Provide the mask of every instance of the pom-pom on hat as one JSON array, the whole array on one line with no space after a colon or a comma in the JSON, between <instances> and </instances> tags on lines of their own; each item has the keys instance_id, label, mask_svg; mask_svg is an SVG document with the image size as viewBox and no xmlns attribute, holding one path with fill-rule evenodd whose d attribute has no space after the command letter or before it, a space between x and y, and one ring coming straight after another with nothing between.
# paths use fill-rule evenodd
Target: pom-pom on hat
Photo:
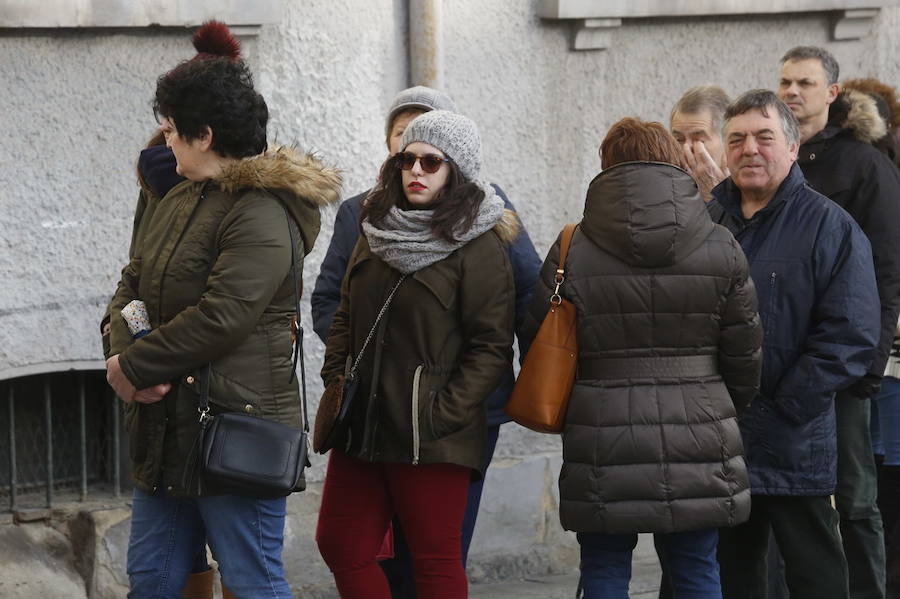
<instances>
[{"instance_id":1,"label":"pom-pom on hat","mask_svg":"<svg viewBox=\"0 0 900 599\"><path fill-rule=\"evenodd\" d=\"M231 32L225 23L219 21L211 20L204 23L193 35L192 42L198 53L192 60L203 60L219 58L229 58L233 60L241 59L241 45Z\"/></svg>"},{"instance_id":2,"label":"pom-pom on hat","mask_svg":"<svg viewBox=\"0 0 900 599\"><path fill-rule=\"evenodd\" d=\"M425 112L436 110L444 110L457 113L457 108L450 96L438 90L424 86L416 86L404 90L398 93L393 100L389 109L385 124L385 135L389 137L395 116L408 109L419 109Z\"/></svg>"},{"instance_id":3,"label":"pom-pom on hat","mask_svg":"<svg viewBox=\"0 0 900 599\"><path fill-rule=\"evenodd\" d=\"M441 150L447 157L455 163L465 178L470 181L478 181L482 164L481 141L477 126L472 120L460 114L443 110L435 110L416 117L407 127L401 140L401 148L405 150L408 145L414 142L423 142Z\"/></svg>"}]
</instances>

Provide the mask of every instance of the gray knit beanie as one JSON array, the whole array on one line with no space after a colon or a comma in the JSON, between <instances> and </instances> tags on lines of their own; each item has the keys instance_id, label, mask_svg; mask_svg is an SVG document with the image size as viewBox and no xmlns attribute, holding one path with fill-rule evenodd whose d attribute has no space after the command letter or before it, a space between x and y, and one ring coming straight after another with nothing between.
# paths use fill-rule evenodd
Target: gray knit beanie
<instances>
[{"instance_id":1,"label":"gray knit beanie","mask_svg":"<svg viewBox=\"0 0 900 599\"><path fill-rule=\"evenodd\" d=\"M385 124L385 135L389 136L394 118L400 113L408 109L419 109L426 112L436 110L446 110L452 112L457 112L457 108L453 100L446 94L433 88L422 86L417 86L400 91L395 97L389 109Z\"/></svg>"},{"instance_id":2,"label":"gray knit beanie","mask_svg":"<svg viewBox=\"0 0 900 599\"><path fill-rule=\"evenodd\" d=\"M408 145L414 142L426 143L440 150L455 163L465 178L470 181L477 181L481 170L482 161L480 136L476 125L472 120L460 114L442 110L436 110L421 115L412 120L403 134L400 147L405 150Z\"/></svg>"}]
</instances>

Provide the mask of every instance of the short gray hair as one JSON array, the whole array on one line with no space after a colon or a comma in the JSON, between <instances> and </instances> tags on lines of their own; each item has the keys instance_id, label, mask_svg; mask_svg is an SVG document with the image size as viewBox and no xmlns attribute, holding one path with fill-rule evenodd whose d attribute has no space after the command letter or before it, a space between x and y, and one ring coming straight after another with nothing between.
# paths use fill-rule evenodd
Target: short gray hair
<instances>
[{"instance_id":1,"label":"short gray hair","mask_svg":"<svg viewBox=\"0 0 900 599\"><path fill-rule=\"evenodd\" d=\"M706 110L710 112L713 131L721 131L725 112L730 102L730 98L720 87L712 85L700 85L689 89L677 102L670 113L670 124L677 111L686 114L696 114Z\"/></svg>"},{"instance_id":2,"label":"short gray hair","mask_svg":"<svg viewBox=\"0 0 900 599\"><path fill-rule=\"evenodd\" d=\"M723 132L732 118L746 113L754 109L759 110L765 117L769 116L767 108L775 108L780 118L782 129L789 146L799 142L800 136L798 121L792 111L784 102L780 100L774 92L764 89L755 89L744 93L728 106L724 117Z\"/></svg>"},{"instance_id":3,"label":"short gray hair","mask_svg":"<svg viewBox=\"0 0 900 599\"><path fill-rule=\"evenodd\" d=\"M826 74L829 85L838 83L839 77L839 65L836 59L830 52L821 47L809 46L798 46L789 50L781 59L780 63L783 64L788 61L795 61L813 59L819 60Z\"/></svg>"}]
</instances>

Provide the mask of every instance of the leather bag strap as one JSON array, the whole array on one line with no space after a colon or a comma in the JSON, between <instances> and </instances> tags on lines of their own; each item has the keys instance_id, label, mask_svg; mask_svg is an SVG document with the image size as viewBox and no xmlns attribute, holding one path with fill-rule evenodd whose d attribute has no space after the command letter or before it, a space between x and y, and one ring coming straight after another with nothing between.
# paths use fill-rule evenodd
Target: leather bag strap
<instances>
[{"instance_id":1,"label":"leather bag strap","mask_svg":"<svg viewBox=\"0 0 900 599\"><path fill-rule=\"evenodd\" d=\"M558 270L560 270L564 273L567 256L577 225L577 223L570 223L565 225L561 237L559 263Z\"/></svg>"},{"instance_id":2,"label":"leather bag strap","mask_svg":"<svg viewBox=\"0 0 900 599\"><path fill-rule=\"evenodd\" d=\"M560 294L560 289L565 280L565 266L568 252L578 223L568 223L564 228L561 234L559 263L554 278L555 288L550 298L550 302L552 306L558 306L562 302L562 298Z\"/></svg>"}]
</instances>

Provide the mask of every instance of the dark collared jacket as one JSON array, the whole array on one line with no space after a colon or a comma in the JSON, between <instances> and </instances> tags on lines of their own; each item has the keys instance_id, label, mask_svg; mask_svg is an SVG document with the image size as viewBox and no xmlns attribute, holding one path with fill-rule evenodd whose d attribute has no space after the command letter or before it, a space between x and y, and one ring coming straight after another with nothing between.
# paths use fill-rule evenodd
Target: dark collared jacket
<instances>
[{"instance_id":1,"label":"dark collared jacket","mask_svg":"<svg viewBox=\"0 0 900 599\"><path fill-rule=\"evenodd\" d=\"M742 217L740 191L729 178L712 190L714 199L708 206L713 221L728 227L745 251L756 286L763 328L763 365L760 394L740 420L753 494L778 495L830 495L836 484L836 441L834 396L863 376L872 363L879 337L880 309L870 246L861 229L845 211L807 185L800 167L795 163L769 204L748 220Z\"/></svg>"},{"instance_id":2,"label":"dark collared jacket","mask_svg":"<svg viewBox=\"0 0 900 599\"><path fill-rule=\"evenodd\" d=\"M849 389L857 397L870 397L877 390L893 340L900 307L900 172L892 161L873 145L884 133L885 129L873 100L862 92L850 91L840 95L830 108L828 125L800 147L798 161L810 186L846 210L860 226L871 244L879 296L881 303L880 334L877 352L866 376Z\"/></svg>"},{"instance_id":3,"label":"dark collared jacket","mask_svg":"<svg viewBox=\"0 0 900 599\"><path fill-rule=\"evenodd\" d=\"M350 425L334 449L370 462L393 462L419 464L452 463L483 473L487 426L486 400L502 379L512 359L515 290L506 245L516 237L518 222L516 215L508 210L496 226L443 258L409 275L399 287L359 363L359 387L348 416ZM359 237L341 287L341 302L330 330L321 377L326 385L347 370L348 361L358 357L387 297L402 274L372 252L365 236Z\"/></svg>"},{"instance_id":4,"label":"dark collared jacket","mask_svg":"<svg viewBox=\"0 0 900 599\"><path fill-rule=\"evenodd\" d=\"M314 330L323 342L327 342L333 316L340 303L340 286L346 272L348 261L359 236L359 215L362 202L368 191L343 201L338 209L334 224L333 234L326 254L321 265L311 300ZM541 263L533 244L524 226L520 226L518 237L506 248L513 271L515 288L515 312L517 329L521 324L530 301ZM514 382L512 363L510 363L499 386L488 399L488 424L494 426L510 421L503 409L507 402ZM493 185L497 193L503 200L507 209L514 210L513 206L499 186Z\"/></svg>"}]
</instances>

